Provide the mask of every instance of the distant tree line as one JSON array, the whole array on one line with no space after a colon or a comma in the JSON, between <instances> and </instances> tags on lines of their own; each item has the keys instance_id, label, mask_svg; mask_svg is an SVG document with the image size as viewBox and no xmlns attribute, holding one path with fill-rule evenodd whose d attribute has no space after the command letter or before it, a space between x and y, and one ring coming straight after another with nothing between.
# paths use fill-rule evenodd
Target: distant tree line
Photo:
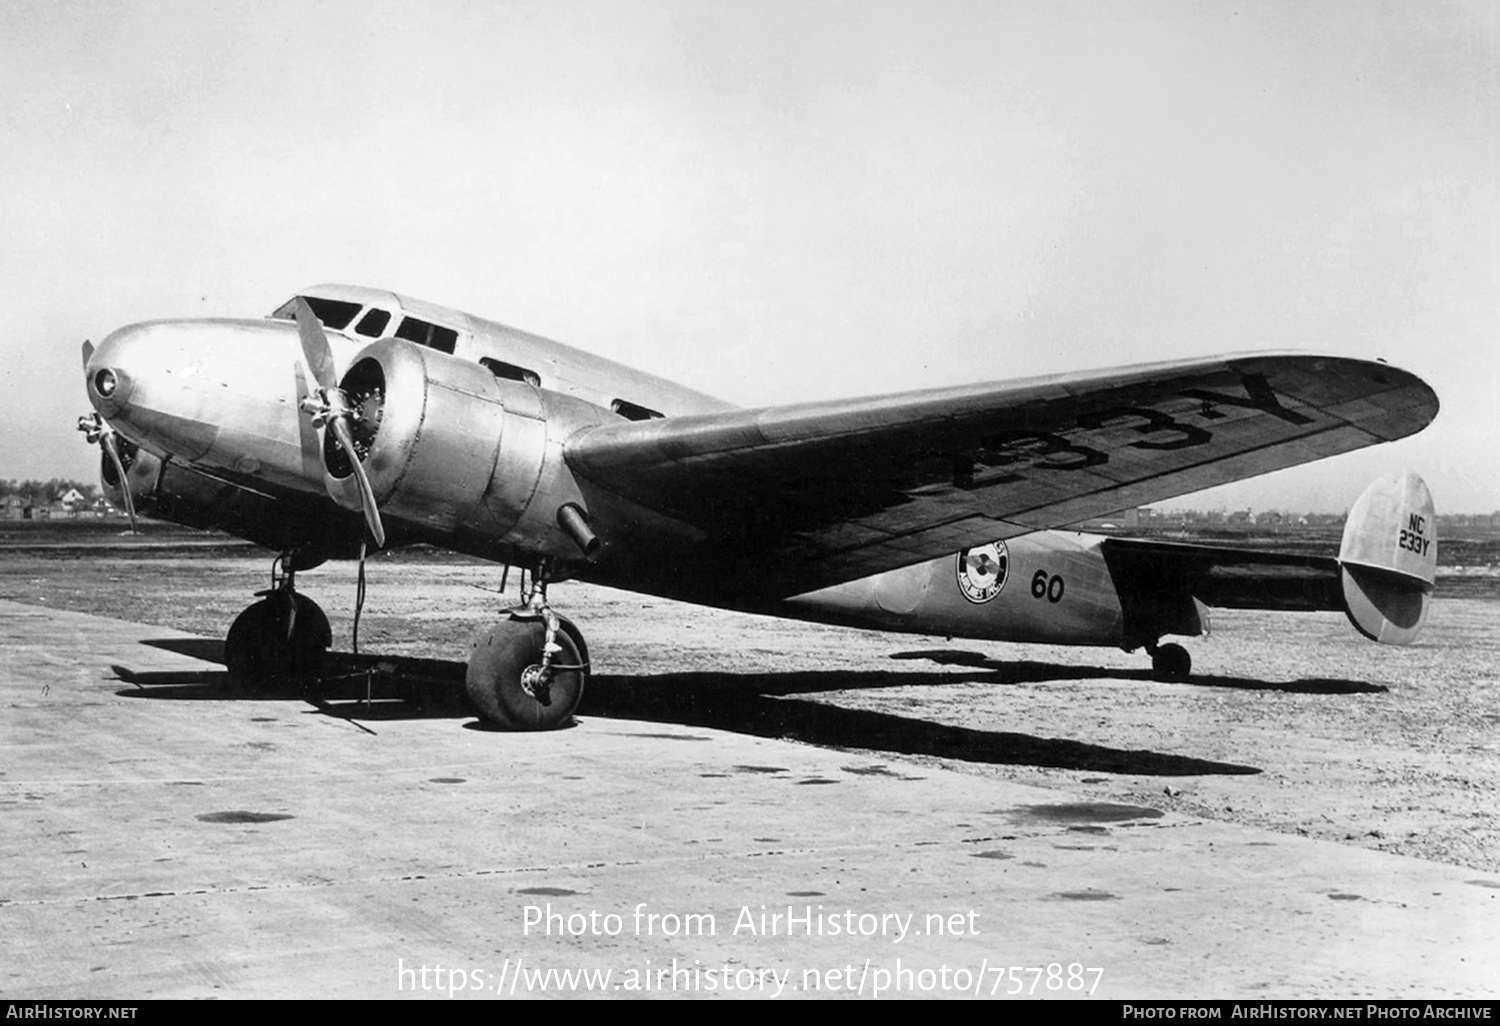
<instances>
[{"instance_id":1,"label":"distant tree line","mask_svg":"<svg viewBox=\"0 0 1500 1026\"><path fill-rule=\"evenodd\" d=\"M73 488L83 495L89 503L93 503L100 495L98 484L81 482L69 479L54 478L46 480L30 480L0 479L0 500L15 496L34 506L48 506L57 504L61 496Z\"/></svg>"},{"instance_id":2,"label":"distant tree line","mask_svg":"<svg viewBox=\"0 0 1500 1026\"><path fill-rule=\"evenodd\" d=\"M1168 511L1141 509L1139 516L1142 525L1261 525L1279 523L1319 527L1343 526L1347 519L1347 510L1342 513L1300 513L1288 510L1267 510L1258 512L1248 509L1229 511L1188 509ZM1489 513L1437 513L1438 527L1500 527L1500 510Z\"/></svg>"},{"instance_id":3,"label":"distant tree line","mask_svg":"<svg viewBox=\"0 0 1500 1026\"><path fill-rule=\"evenodd\" d=\"M1450 514L1438 513L1437 520L1439 529L1458 527L1500 527L1500 510L1487 514Z\"/></svg>"}]
</instances>

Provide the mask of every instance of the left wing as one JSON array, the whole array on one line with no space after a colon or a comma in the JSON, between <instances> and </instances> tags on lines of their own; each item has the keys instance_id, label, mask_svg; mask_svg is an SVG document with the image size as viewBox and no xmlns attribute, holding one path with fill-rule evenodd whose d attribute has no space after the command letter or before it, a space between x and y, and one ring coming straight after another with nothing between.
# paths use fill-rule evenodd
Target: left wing
<instances>
[{"instance_id":1,"label":"left wing","mask_svg":"<svg viewBox=\"0 0 1500 1026\"><path fill-rule=\"evenodd\" d=\"M1438 412L1437 397L1420 378L1382 363L1309 355L1249 355L940 389L866 399L723 412L608 425L583 432L568 443L565 457L581 478L701 530L715 554L715 576L744 593L790 595L900 567L979 544L1078 521L1399 438L1421 430Z\"/></svg>"}]
</instances>

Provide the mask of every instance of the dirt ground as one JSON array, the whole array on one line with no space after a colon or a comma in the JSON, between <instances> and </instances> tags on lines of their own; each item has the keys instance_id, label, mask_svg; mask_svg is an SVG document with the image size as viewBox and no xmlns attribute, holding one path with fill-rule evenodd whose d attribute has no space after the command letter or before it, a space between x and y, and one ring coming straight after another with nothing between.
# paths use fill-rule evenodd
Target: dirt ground
<instances>
[{"instance_id":1,"label":"dirt ground","mask_svg":"<svg viewBox=\"0 0 1500 1026\"><path fill-rule=\"evenodd\" d=\"M1195 680L1170 684L1151 681L1144 656L1111 650L969 642L838 629L705 609L579 584L555 586L553 602L584 628L595 670L580 714L698 725L878 754L884 760L940 764L970 774L1064 789L1096 800L1160 808L1492 871L1500 868L1500 604L1489 598L1438 598L1422 642L1403 650L1360 639L1341 614L1219 612L1209 638L1190 640ZM0 597L223 637L235 615L269 581L270 557L250 548L145 546L136 548L13 550L0 553ZM376 558L369 568L369 595L360 630L362 652L447 660L459 681L469 640L502 609L499 567L418 553ZM305 574L298 583L330 615L338 650L350 649L355 568L340 563Z\"/></svg>"}]
</instances>

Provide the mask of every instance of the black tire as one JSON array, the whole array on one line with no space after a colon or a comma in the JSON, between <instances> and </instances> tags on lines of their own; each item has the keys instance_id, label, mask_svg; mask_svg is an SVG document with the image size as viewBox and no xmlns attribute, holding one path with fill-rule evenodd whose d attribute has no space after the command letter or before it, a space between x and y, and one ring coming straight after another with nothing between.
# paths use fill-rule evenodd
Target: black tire
<instances>
[{"instance_id":1,"label":"black tire","mask_svg":"<svg viewBox=\"0 0 1500 1026\"><path fill-rule=\"evenodd\" d=\"M540 620L504 620L476 639L467 666L466 689L481 717L509 729L535 731L556 729L570 723L584 691L587 670L567 668L555 670L543 694L528 691L522 680L525 670L541 664L546 631ZM578 667L584 665L572 630L559 630L556 643L562 648L552 659L557 667Z\"/></svg>"},{"instance_id":2,"label":"black tire","mask_svg":"<svg viewBox=\"0 0 1500 1026\"><path fill-rule=\"evenodd\" d=\"M566 617L558 616L560 629L568 635L580 658L575 662L588 667L588 673L592 671L587 644L581 632L575 623Z\"/></svg>"},{"instance_id":3,"label":"black tire","mask_svg":"<svg viewBox=\"0 0 1500 1026\"><path fill-rule=\"evenodd\" d=\"M225 660L231 689L253 692L279 682L314 679L322 675L325 655L333 640L328 618L317 604L303 595L271 594L245 609L234 621L225 640ZM296 604L296 618L288 638L288 621L291 615L293 600Z\"/></svg>"},{"instance_id":4,"label":"black tire","mask_svg":"<svg viewBox=\"0 0 1500 1026\"><path fill-rule=\"evenodd\" d=\"M1191 655L1180 645L1174 643L1160 646L1151 653L1154 678L1161 681L1183 681L1188 679L1191 673Z\"/></svg>"}]
</instances>

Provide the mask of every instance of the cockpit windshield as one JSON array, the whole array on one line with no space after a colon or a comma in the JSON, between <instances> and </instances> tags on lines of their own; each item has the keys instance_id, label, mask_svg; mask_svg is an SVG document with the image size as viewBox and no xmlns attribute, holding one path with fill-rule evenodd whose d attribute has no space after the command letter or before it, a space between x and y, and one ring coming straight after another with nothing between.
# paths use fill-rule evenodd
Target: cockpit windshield
<instances>
[{"instance_id":1,"label":"cockpit windshield","mask_svg":"<svg viewBox=\"0 0 1500 1026\"><path fill-rule=\"evenodd\" d=\"M304 299L322 324L327 328L333 330L343 330L363 308L361 303L307 296L290 299L270 315L274 319L295 320L295 306L297 298Z\"/></svg>"},{"instance_id":2,"label":"cockpit windshield","mask_svg":"<svg viewBox=\"0 0 1500 1026\"><path fill-rule=\"evenodd\" d=\"M354 299L337 298L303 293L282 304L269 316L273 319L294 321L298 299L307 302L313 313L327 330L347 333L356 338L379 339L389 334L444 353L454 353L460 337L458 329L403 314L398 304L395 314L384 305L366 304ZM393 320L397 326L391 331Z\"/></svg>"}]
</instances>

